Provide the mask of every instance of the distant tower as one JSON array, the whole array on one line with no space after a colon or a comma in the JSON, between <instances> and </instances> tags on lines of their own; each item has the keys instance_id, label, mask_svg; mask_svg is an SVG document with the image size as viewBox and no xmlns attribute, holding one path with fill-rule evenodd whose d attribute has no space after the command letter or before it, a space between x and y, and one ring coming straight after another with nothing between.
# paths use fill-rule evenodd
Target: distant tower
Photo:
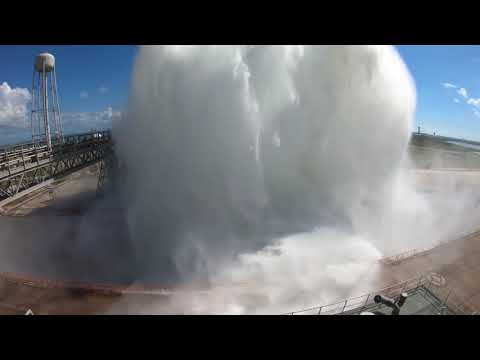
<instances>
[{"instance_id":1,"label":"distant tower","mask_svg":"<svg viewBox=\"0 0 480 360\"><path fill-rule=\"evenodd\" d=\"M32 88L32 104L31 123L32 139L34 143L45 143L50 151L53 145L59 144L63 142L63 138L58 98L55 60L54 56L48 53L41 53L35 57Z\"/></svg>"}]
</instances>

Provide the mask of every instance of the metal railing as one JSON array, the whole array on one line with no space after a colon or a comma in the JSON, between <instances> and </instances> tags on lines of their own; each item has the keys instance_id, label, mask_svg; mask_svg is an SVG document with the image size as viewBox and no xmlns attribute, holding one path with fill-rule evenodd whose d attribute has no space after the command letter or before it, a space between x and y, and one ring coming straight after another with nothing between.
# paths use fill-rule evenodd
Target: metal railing
<instances>
[{"instance_id":1,"label":"metal railing","mask_svg":"<svg viewBox=\"0 0 480 360\"><path fill-rule=\"evenodd\" d=\"M325 305L295 311L284 314L285 315L346 315L353 312L358 313L370 307L374 304L374 299L375 295L380 294L392 298L394 298L404 292L408 292L423 287L434 294L442 301L442 305L438 308L439 314L442 310L442 307L447 307L457 314L476 314L475 308L459 298L448 288L437 287L432 281L429 276L420 276L422 277L412 279L375 291L359 296L350 298Z\"/></svg>"},{"instance_id":2,"label":"metal railing","mask_svg":"<svg viewBox=\"0 0 480 360\"><path fill-rule=\"evenodd\" d=\"M50 179L67 175L80 169L93 164L104 159L106 154L111 150L113 143L110 131L106 130L64 136L64 141L53 145L50 151L44 143L35 143L15 145L3 148L0 152L0 207L22 195L22 193L39 185Z\"/></svg>"},{"instance_id":3,"label":"metal railing","mask_svg":"<svg viewBox=\"0 0 480 360\"><path fill-rule=\"evenodd\" d=\"M287 313L283 315L348 315L354 313L359 313L365 309L369 309L375 304L374 299L375 295L381 294L391 298L395 298L402 293L415 291L417 289L423 289L426 293L430 292L440 301L440 305L431 304L436 308L437 313L441 314L447 309L456 314L461 315L469 314L474 315L478 313L476 309L465 301L456 296L451 289L447 287L437 286L430 276L421 276L375 291L359 296L321 306L318 306ZM79 282L69 282L37 278L27 278L11 273L0 273L0 277L4 281L35 288L54 289L61 289L76 292L108 295L112 296L130 294L159 295L170 295L177 292L160 287L151 287L135 285L91 284Z\"/></svg>"},{"instance_id":4,"label":"metal railing","mask_svg":"<svg viewBox=\"0 0 480 360\"><path fill-rule=\"evenodd\" d=\"M435 242L432 246L423 248L412 249L405 252L381 258L379 261L380 262L386 265L395 265L407 259L411 259L417 257L430 254L429 253L433 250L441 246L449 245L455 241L467 240L467 239L480 233L480 229L476 227L463 232L458 236L453 239L449 239Z\"/></svg>"},{"instance_id":5,"label":"metal railing","mask_svg":"<svg viewBox=\"0 0 480 360\"><path fill-rule=\"evenodd\" d=\"M107 143L111 141L111 134L109 130L90 133L84 133L64 136L64 141L53 145L50 152L45 141L38 142L23 143L0 148L0 171L11 174L17 171L22 171L32 166L37 165L41 162L47 162L52 158L79 151L94 144Z\"/></svg>"}]
</instances>

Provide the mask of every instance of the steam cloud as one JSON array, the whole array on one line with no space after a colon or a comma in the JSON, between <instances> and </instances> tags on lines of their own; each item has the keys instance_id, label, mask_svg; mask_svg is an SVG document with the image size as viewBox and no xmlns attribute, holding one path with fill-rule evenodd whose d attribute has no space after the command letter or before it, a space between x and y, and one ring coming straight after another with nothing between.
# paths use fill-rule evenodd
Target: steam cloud
<instances>
[{"instance_id":1,"label":"steam cloud","mask_svg":"<svg viewBox=\"0 0 480 360\"><path fill-rule=\"evenodd\" d=\"M451 211L452 198L418 193L413 176L404 169L416 100L415 87L406 67L394 48L387 46L145 46L140 49L134 68L128 112L114 129L119 159L127 168L125 199L128 225L137 255L143 259L140 278L180 288L191 282L207 281L210 292L175 296L169 306L169 311L193 313L260 313L290 311L296 307L317 305L350 294L370 272L375 272L374 261L384 254L425 246L459 231L467 220L459 218L466 207L474 208L468 194L447 220L441 215Z\"/></svg>"}]
</instances>

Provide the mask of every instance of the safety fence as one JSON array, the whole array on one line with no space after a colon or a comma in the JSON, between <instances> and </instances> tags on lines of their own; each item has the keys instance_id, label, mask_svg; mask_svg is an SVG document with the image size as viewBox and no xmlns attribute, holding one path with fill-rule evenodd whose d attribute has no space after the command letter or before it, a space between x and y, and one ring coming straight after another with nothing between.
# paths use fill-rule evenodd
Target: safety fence
<instances>
[{"instance_id":1,"label":"safety fence","mask_svg":"<svg viewBox=\"0 0 480 360\"><path fill-rule=\"evenodd\" d=\"M436 242L431 246L429 247L413 249L397 254L381 258L379 262L386 265L396 265L400 263L405 260L427 255L433 250L441 246L449 245L456 241L464 241L477 236L480 235L480 230L476 227L465 231L458 236L454 240L450 239Z\"/></svg>"},{"instance_id":2,"label":"safety fence","mask_svg":"<svg viewBox=\"0 0 480 360\"><path fill-rule=\"evenodd\" d=\"M374 297L379 294L392 298L394 298L405 292L409 292L422 287L431 292L441 300L442 304L438 309L438 313L442 313L442 308L448 308L457 315L471 315L476 314L475 308L454 294L451 289L444 287L438 285L430 275L412 279L366 294L339 301L326 305L309 308L290 312L283 315L349 315L355 313L359 313L375 304Z\"/></svg>"}]
</instances>

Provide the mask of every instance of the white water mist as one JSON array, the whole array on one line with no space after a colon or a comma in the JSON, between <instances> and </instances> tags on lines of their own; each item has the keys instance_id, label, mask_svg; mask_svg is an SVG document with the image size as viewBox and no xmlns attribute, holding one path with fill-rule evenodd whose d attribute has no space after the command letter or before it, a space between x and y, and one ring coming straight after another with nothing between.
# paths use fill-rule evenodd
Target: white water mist
<instances>
[{"instance_id":1,"label":"white water mist","mask_svg":"<svg viewBox=\"0 0 480 360\"><path fill-rule=\"evenodd\" d=\"M349 294L369 271L375 271L374 261L385 253L418 244L415 228L428 235L438 219L432 213L431 202L417 193L402 170L412 126L416 98L414 84L404 63L392 46L145 46L140 49L134 68L128 113L115 131L119 157L127 166L126 194L129 228L136 250L144 260L143 276L169 285L206 280L212 287L208 296L178 296L171 303L173 311L192 313L251 313L279 311L321 303Z\"/></svg>"}]
</instances>

